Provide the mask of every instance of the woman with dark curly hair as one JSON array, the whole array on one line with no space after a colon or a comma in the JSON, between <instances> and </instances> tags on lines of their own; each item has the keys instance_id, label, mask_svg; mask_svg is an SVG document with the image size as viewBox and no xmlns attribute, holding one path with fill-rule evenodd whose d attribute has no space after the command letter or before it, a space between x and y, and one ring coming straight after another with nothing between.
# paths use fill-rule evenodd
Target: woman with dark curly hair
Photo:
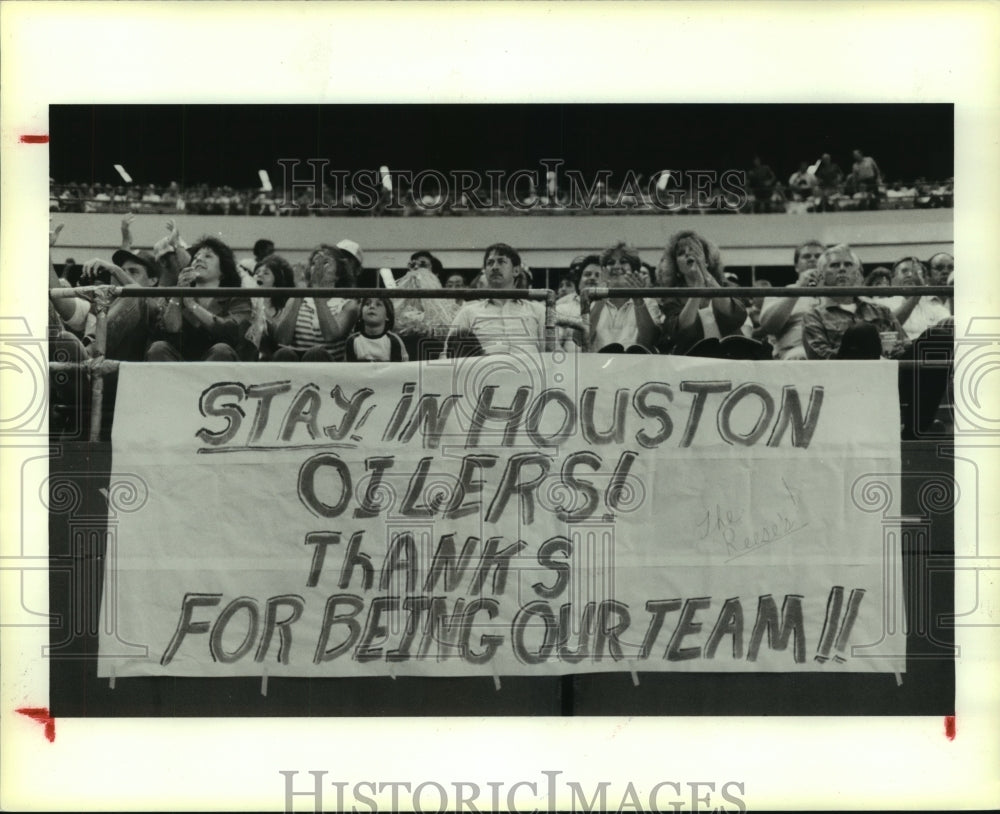
<instances>
[{"instance_id":1,"label":"woman with dark curly hair","mask_svg":"<svg viewBox=\"0 0 1000 814\"><path fill-rule=\"evenodd\" d=\"M742 334L741 328L747 320L747 309L744 303L732 297L704 298L664 299L660 305L664 318L659 346L662 351L677 354L685 354L701 340ZM721 288L728 285L724 276L724 267L717 247L693 231L680 231L670 238L657 269L657 285L667 287Z\"/></svg>"},{"instance_id":2,"label":"woman with dark curly hair","mask_svg":"<svg viewBox=\"0 0 1000 814\"><path fill-rule=\"evenodd\" d=\"M271 357L275 361L343 361L345 341L358 318L359 308L357 300L341 298L294 297L290 299L275 321L274 336L280 347ZM333 246L322 244L312 252L309 261L309 288L354 288L355 277L341 250Z\"/></svg>"},{"instance_id":3,"label":"woman with dark curly hair","mask_svg":"<svg viewBox=\"0 0 1000 814\"><path fill-rule=\"evenodd\" d=\"M251 305L248 298L235 296L229 297L196 296L197 288L240 287L240 279L232 249L222 241L212 237L204 237L188 250L192 262L178 274L176 286L195 288L194 296L172 297L167 301L160 320L159 331L163 338L153 342L146 353L146 361L238 361L237 349L244 336L251 316Z\"/></svg>"}]
</instances>

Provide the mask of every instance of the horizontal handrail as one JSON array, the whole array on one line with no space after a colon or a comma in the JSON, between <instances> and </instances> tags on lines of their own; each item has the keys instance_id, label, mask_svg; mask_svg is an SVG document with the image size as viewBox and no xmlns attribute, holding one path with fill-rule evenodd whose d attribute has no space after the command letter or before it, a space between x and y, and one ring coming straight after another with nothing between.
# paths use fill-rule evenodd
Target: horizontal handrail
<instances>
[{"instance_id":1,"label":"horizontal handrail","mask_svg":"<svg viewBox=\"0 0 1000 814\"><path fill-rule=\"evenodd\" d=\"M67 288L50 289L50 296L56 298L83 297L103 291L126 298L145 298L199 296L269 298L278 296L291 297L337 297L352 298L375 297L395 299L513 299L544 300L556 293L549 289L400 289L376 288L250 288L220 287L210 288L95 285ZM710 288L678 287L614 288L600 286L580 291L580 295L595 299L614 297L673 298L698 298L739 297L749 299L776 298L863 296L885 297L902 296L936 296L949 298L955 296L952 286L846 287L815 286L811 287L714 287Z\"/></svg>"},{"instance_id":2,"label":"horizontal handrail","mask_svg":"<svg viewBox=\"0 0 1000 814\"><path fill-rule=\"evenodd\" d=\"M737 297L752 299L776 297L780 298L864 296L931 296L954 297L954 289L950 286L909 286L887 287L861 286L839 287L831 286L791 287L661 287L639 288L612 288L601 286L581 291L581 298L585 292L590 299L601 299L611 297L672 298L704 298Z\"/></svg>"}]
</instances>

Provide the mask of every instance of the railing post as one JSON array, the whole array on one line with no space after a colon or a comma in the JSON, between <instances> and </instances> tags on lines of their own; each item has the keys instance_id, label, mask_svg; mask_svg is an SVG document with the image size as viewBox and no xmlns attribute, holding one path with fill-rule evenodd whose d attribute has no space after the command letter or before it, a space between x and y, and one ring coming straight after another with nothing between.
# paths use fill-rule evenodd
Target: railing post
<instances>
[{"instance_id":1,"label":"railing post","mask_svg":"<svg viewBox=\"0 0 1000 814\"><path fill-rule=\"evenodd\" d=\"M94 307L96 322L95 339L93 345L92 363L89 367L92 389L92 409L89 440L96 443L100 440L102 421L104 378L103 363L106 351L107 335L107 313L116 293L113 286L101 286L95 290Z\"/></svg>"},{"instance_id":2,"label":"railing post","mask_svg":"<svg viewBox=\"0 0 1000 814\"><path fill-rule=\"evenodd\" d=\"M556 300L556 293L551 289L547 289L545 304L545 319L544 350L550 352L557 349L556 340L557 335L555 306Z\"/></svg>"}]
</instances>

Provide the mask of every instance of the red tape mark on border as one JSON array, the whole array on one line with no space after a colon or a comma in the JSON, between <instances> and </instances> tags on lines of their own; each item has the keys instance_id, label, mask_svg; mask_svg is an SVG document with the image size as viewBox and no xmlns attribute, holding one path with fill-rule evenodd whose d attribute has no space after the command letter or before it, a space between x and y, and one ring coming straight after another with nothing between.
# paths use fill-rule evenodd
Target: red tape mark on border
<instances>
[{"instance_id":1,"label":"red tape mark on border","mask_svg":"<svg viewBox=\"0 0 1000 814\"><path fill-rule=\"evenodd\" d=\"M40 135L21 135L19 139L21 143L28 144L45 144L49 142L49 136L45 133Z\"/></svg>"},{"instance_id":2,"label":"red tape mark on border","mask_svg":"<svg viewBox=\"0 0 1000 814\"><path fill-rule=\"evenodd\" d=\"M946 716L944 720L945 726L945 734L948 739L952 741L955 739L956 733L956 723L955 716Z\"/></svg>"},{"instance_id":3,"label":"red tape mark on border","mask_svg":"<svg viewBox=\"0 0 1000 814\"><path fill-rule=\"evenodd\" d=\"M45 736L50 742L54 742L55 738L55 719L51 716L48 708L18 708L17 712L31 718L39 723L44 725Z\"/></svg>"}]
</instances>

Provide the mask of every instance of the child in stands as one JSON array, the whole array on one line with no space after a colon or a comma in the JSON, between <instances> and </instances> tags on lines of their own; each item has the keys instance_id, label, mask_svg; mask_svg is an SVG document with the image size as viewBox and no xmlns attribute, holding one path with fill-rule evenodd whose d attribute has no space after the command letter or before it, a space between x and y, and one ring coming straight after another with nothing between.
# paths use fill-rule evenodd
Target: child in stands
<instances>
[{"instance_id":1,"label":"child in stands","mask_svg":"<svg viewBox=\"0 0 1000 814\"><path fill-rule=\"evenodd\" d=\"M408 361L408 355L400 337L391 330L395 322L394 309L391 300L372 297L363 299L361 303L360 315L353 334L348 338L345 349L345 357L347 361L375 362Z\"/></svg>"}]
</instances>

